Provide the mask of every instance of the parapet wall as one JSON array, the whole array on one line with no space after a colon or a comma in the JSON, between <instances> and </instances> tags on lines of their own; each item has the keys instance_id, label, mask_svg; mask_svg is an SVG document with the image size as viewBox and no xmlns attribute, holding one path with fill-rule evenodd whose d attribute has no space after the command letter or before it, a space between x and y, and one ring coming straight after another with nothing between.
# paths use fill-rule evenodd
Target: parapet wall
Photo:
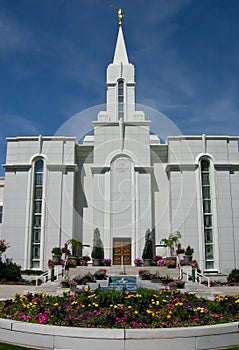
<instances>
[{"instance_id":1,"label":"parapet wall","mask_svg":"<svg viewBox=\"0 0 239 350\"><path fill-rule=\"evenodd\" d=\"M9 320L4 319L0 319L0 338L1 342L6 342L24 346L29 346L41 349L54 350L77 350L81 349L92 350L144 350L148 348L154 349L181 350L193 350L216 349L231 346L239 345L239 322L218 325L197 327L189 327L161 329L100 329L52 326L35 324Z\"/></svg>"}]
</instances>

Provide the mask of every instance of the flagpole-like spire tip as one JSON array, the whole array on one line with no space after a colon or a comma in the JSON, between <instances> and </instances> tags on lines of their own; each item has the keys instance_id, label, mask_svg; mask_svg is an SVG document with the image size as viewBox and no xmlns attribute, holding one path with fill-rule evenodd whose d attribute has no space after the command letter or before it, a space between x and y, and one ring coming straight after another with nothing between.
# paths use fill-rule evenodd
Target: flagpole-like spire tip
<instances>
[{"instance_id":1,"label":"flagpole-like spire tip","mask_svg":"<svg viewBox=\"0 0 239 350\"><path fill-rule=\"evenodd\" d=\"M122 9L115 8L116 11L118 16L118 24L120 28L122 26L122 22L124 14L122 10Z\"/></svg>"}]
</instances>

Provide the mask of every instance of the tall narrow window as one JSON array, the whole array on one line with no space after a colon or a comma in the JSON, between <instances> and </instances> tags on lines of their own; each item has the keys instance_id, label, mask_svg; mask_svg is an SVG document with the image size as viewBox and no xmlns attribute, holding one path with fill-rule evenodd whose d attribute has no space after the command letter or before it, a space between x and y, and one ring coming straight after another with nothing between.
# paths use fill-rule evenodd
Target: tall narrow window
<instances>
[{"instance_id":1,"label":"tall narrow window","mask_svg":"<svg viewBox=\"0 0 239 350\"><path fill-rule=\"evenodd\" d=\"M119 80L118 83L118 119L124 119L124 84L123 80Z\"/></svg>"},{"instance_id":2,"label":"tall narrow window","mask_svg":"<svg viewBox=\"0 0 239 350\"><path fill-rule=\"evenodd\" d=\"M201 172L202 194L203 207L204 229L204 233L205 255L205 266L206 270L214 269L214 253L213 230L213 217L212 210L211 195L210 172L210 161L204 158L201 162Z\"/></svg>"},{"instance_id":3,"label":"tall narrow window","mask_svg":"<svg viewBox=\"0 0 239 350\"><path fill-rule=\"evenodd\" d=\"M0 223L2 223L3 207L2 204L1 206L0 204Z\"/></svg>"},{"instance_id":4,"label":"tall narrow window","mask_svg":"<svg viewBox=\"0 0 239 350\"><path fill-rule=\"evenodd\" d=\"M33 200L33 205L32 232L32 236L31 259L31 268L40 268L40 255L41 235L42 217L43 183L43 173L44 165L42 160L37 160L35 163L34 173L34 177Z\"/></svg>"}]
</instances>

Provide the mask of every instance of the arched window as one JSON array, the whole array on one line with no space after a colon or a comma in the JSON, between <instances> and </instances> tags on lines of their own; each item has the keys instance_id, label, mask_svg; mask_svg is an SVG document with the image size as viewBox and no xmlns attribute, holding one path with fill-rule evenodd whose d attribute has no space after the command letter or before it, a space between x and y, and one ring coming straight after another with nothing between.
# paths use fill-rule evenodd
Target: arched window
<instances>
[{"instance_id":1,"label":"arched window","mask_svg":"<svg viewBox=\"0 0 239 350\"><path fill-rule=\"evenodd\" d=\"M41 242L42 220L42 212L43 190L43 176L44 164L42 159L35 160L34 169L34 182L33 187L32 220L32 226L31 249L31 268L40 268L40 252Z\"/></svg>"},{"instance_id":2,"label":"arched window","mask_svg":"<svg viewBox=\"0 0 239 350\"><path fill-rule=\"evenodd\" d=\"M201 159L201 173L202 195L202 208L203 212L204 232L205 257L205 266L206 270L214 269L214 250L213 227L213 219L212 206L211 189L210 166L210 161L207 159Z\"/></svg>"},{"instance_id":3,"label":"arched window","mask_svg":"<svg viewBox=\"0 0 239 350\"><path fill-rule=\"evenodd\" d=\"M124 82L123 80L119 80L118 83L118 119L124 119Z\"/></svg>"}]
</instances>

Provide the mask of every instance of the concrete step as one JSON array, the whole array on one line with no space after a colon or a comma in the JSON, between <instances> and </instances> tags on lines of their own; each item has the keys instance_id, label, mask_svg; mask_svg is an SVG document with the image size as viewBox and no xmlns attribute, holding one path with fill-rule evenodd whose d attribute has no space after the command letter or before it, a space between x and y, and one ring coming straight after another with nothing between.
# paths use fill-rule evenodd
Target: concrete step
<instances>
[{"instance_id":1,"label":"concrete step","mask_svg":"<svg viewBox=\"0 0 239 350\"><path fill-rule=\"evenodd\" d=\"M166 267L155 267L151 266L147 267L123 266L124 267L118 266L108 266L104 267L86 266L88 267L80 266L75 267L77 268L73 268L69 269L68 276L71 278L79 275L82 276L88 273L92 273L92 274L99 270L101 268L105 268L107 271L107 275L112 275L110 276L125 274L127 275L138 276L140 268L141 269L142 269L150 271L151 273L155 273L160 274L164 276L169 276L176 279L179 278L179 270L178 268L174 268L170 269Z\"/></svg>"},{"instance_id":2,"label":"concrete step","mask_svg":"<svg viewBox=\"0 0 239 350\"><path fill-rule=\"evenodd\" d=\"M107 268L106 266L107 274L112 276L119 275L123 273L129 275L137 277L137 283L139 287L153 289L157 290L165 288L161 283L153 283L148 280L141 280L138 276L139 267L134 267L130 266L125 268L123 272L120 267L112 266ZM200 284L196 282L189 281L185 281L185 288L180 291L185 292L193 292L199 297L205 298L213 300L215 296L219 294L224 295L225 293L216 289ZM67 288L61 288L61 278L57 281L51 282L50 281L37 287L33 287L29 290L33 292L38 291L43 293L58 294L63 294L61 293L71 290ZM164 276L169 276L175 279L179 277L179 268L169 269L165 267L151 267L143 268L149 270L150 272L160 274ZM72 278L78 275L82 276L88 272L93 273L101 267L91 267L79 267L69 270L69 278Z\"/></svg>"}]
</instances>

